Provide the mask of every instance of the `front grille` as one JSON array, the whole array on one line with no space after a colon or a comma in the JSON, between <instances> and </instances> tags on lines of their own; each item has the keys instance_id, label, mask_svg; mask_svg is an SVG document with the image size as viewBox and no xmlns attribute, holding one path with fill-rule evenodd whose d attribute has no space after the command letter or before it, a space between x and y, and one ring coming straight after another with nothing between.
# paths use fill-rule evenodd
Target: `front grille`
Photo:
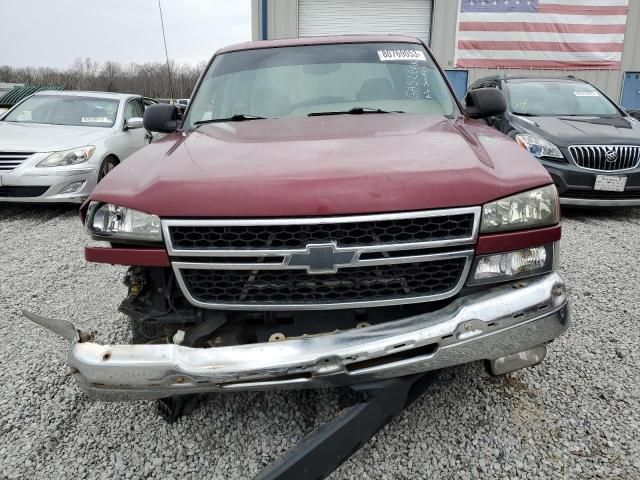
<instances>
[{"instance_id":1,"label":"front grille","mask_svg":"<svg viewBox=\"0 0 640 480\"><path fill-rule=\"evenodd\" d=\"M560 196L566 198L589 199L601 199L605 200L622 199L640 199L640 190L628 190L621 192L590 190L573 190L569 189L561 193Z\"/></svg>"},{"instance_id":2,"label":"front grille","mask_svg":"<svg viewBox=\"0 0 640 480\"><path fill-rule=\"evenodd\" d=\"M0 173L5 172L9 172L13 170L19 166L25 160L35 152L14 152L0 151Z\"/></svg>"},{"instance_id":3,"label":"front grille","mask_svg":"<svg viewBox=\"0 0 640 480\"><path fill-rule=\"evenodd\" d=\"M162 220L162 226L167 247L178 284L187 300L198 307L234 310L305 310L367 307L435 301L454 296L461 288L472 261L481 207L466 207L445 210L352 216L282 219Z\"/></svg>"},{"instance_id":4,"label":"front grille","mask_svg":"<svg viewBox=\"0 0 640 480\"><path fill-rule=\"evenodd\" d=\"M640 162L640 146L621 146L613 145L609 146L597 145L580 145L569 147L570 152L576 164L580 167L592 170L605 171L614 171L631 169L637 167Z\"/></svg>"},{"instance_id":5,"label":"front grille","mask_svg":"<svg viewBox=\"0 0 640 480\"><path fill-rule=\"evenodd\" d=\"M48 186L0 186L0 197L10 198L11 197L17 198L28 197L38 197L44 194L49 188Z\"/></svg>"},{"instance_id":6,"label":"front grille","mask_svg":"<svg viewBox=\"0 0 640 480\"><path fill-rule=\"evenodd\" d=\"M173 249L178 250L244 249L282 248L289 249L303 249L310 243L333 241L339 246L367 246L385 244L423 242L460 239L472 237L474 222L474 213L466 213L427 217L422 217L367 221L358 221L339 223L242 225L169 225L169 233Z\"/></svg>"},{"instance_id":7,"label":"front grille","mask_svg":"<svg viewBox=\"0 0 640 480\"><path fill-rule=\"evenodd\" d=\"M263 306L289 304L308 305L331 304L349 302L367 302L390 299L401 300L405 298L439 295L454 290L464 270L466 262L466 258L455 258L421 263L382 265L344 269L332 275L310 275L303 271L291 270L273 270L251 271L184 269L181 272L186 287L194 299L200 302L212 304L258 304Z\"/></svg>"}]
</instances>

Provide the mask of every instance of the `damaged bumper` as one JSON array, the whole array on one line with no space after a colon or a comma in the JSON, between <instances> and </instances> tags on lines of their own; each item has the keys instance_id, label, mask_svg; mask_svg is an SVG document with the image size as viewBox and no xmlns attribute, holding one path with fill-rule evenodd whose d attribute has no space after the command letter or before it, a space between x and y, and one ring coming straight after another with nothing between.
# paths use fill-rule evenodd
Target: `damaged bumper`
<instances>
[{"instance_id":1,"label":"damaged bumper","mask_svg":"<svg viewBox=\"0 0 640 480\"><path fill-rule=\"evenodd\" d=\"M69 322L49 320L25 312L28 317L71 341L68 362L78 383L92 396L105 400L153 399L182 394L217 391L320 387L354 384L438 369L479 360L490 360L495 373L502 373L541 362L546 351L544 345L563 333L569 325L569 311L564 281L557 272L542 276L523 280L457 299L441 310L374 326L274 342L210 348L193 348L177 345L103 345L91 342Z\"/></svg>"}]
</instances>

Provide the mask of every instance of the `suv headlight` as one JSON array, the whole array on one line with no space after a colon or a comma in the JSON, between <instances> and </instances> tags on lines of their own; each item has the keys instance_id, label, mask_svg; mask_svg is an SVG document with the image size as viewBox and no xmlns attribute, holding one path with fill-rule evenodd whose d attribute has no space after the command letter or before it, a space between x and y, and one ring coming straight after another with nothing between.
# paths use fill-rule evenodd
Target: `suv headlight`
<instances>
[{"instance_id":1,"label":"suv headlight","mask_svg":"<svg viewBox=\"0 0 640 480\"><path fill-rule=\"evenodd\" d=\"M482 210L481 233L489 233L543 227L557 224L560 217L558 195L554 185L549 185L488 203L484 205Z\"/></svg>"},{"instance_id":2,"label":"suv headlight","mask_svg":"<svg viewBox=\"0 0 640 480\"><path fill-rule=\"evenodd\" d=\"M88 233L94 237L106 240L116 239L151 242L162 242L160 217L129 208L115 205L96 202L91 202L88 208L86 220L86 226Z\"/></svg>"},{"instance_id":3,"label":"suv headlight","mask_svg":"<svg viewBox=\"0 0 640 480\"><path fill-rule=\"evenodd\" d=\"M92 156L95 150L95 146L91 145L63 151L55 152L46 157L45 159L38 163L37 167L53 167L73 165L85 162Z\"/></svg>"},{"instance_id":4,"label":"suv headlight","mask_svg":"<svg viewBox=\"0 0 640 480\"><path fill-rule=\"evenodd\" d=\"M558 158L564 160L564 156L556 145L541 137L534 134L518 134L515 138L516 142L537 158L545 157Z\"/></svg>"}]
</instances>

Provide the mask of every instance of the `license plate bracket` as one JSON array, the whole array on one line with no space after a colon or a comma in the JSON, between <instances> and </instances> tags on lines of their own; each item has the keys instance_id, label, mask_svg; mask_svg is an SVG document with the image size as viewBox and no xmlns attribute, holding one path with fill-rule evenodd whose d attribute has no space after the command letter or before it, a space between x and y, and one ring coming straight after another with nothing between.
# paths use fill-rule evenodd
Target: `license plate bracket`
<instances>
[{"instance_id":1,"label":"license plate bracket","mask_svg":"<svg viewBox=\"0 0 640 480\"><path fill-rule=\"evenodd\" d=\"M625 189L627 178L626 176L597 175L595 181L594 190L605 191L623 192Z\"/></svg>"}]
</instances>

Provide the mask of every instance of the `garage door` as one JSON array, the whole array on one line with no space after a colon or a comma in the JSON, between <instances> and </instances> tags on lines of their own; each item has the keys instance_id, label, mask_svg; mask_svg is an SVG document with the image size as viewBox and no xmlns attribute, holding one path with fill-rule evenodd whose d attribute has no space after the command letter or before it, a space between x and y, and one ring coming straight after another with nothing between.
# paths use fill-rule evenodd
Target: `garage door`
<instances>
[{"instance_id":1,"label":"garage door","mask_svg":"<svg viewBox=\"0 0 640 480\"><path fill-rule=\"evenodd\" d=\"M432 0L298 0L298 12L299 36L312 36L350 34L398 34L416 36L428 43L431 24Z\"/></svg>"}]
</instances>

